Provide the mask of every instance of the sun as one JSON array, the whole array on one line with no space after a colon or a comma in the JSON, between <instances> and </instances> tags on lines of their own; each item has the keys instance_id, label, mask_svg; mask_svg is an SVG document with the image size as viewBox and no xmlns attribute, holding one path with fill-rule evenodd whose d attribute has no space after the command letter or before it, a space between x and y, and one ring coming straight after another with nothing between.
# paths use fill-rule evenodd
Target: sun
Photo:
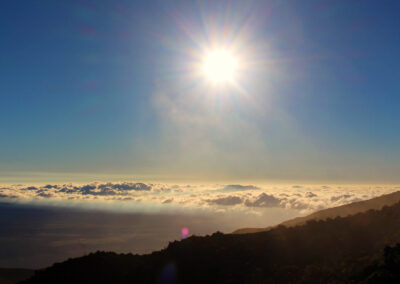
<instances>
[{"instance_id":1,"label":"sun","mask_svg":"<svg viewBox=\"0 0 400 284\"><path fill-rule=\"evenodd\" d=\"M203 64L203 70L205 77L209 79L212 83L222 83L233 82L238 68L238 60L233 53L226 49L216 49L206 53L204 57Z\"/></svg>"}]
</instances>

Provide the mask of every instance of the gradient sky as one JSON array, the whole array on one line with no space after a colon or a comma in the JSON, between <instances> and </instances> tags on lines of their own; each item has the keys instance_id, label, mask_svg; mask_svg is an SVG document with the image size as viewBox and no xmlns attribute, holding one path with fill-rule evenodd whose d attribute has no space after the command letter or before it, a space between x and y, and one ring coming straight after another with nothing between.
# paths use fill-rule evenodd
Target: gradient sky
<instances>
[{"instance_id":1,"label":"gradient sky","mask_svg":"<svg viewBox=\"0 0 400 284\"><path fill-rule=\"evenodd\" d=\"M400 30L400 1L217 1L144 1L7 1L0 2L0 176L30 172L60 172L172 178L290 180L347 182L400 182L400 112ZM241 70L235 86L214 87L196 75L193 66L207 49L214 45L233 48L246 67Z\"/></svg>"}]
</instances>

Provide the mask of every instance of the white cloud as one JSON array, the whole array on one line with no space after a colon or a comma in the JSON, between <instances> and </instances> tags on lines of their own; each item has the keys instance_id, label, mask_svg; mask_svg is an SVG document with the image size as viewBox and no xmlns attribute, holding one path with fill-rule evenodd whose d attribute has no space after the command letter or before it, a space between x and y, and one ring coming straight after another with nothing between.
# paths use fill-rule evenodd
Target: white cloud
<instances>
[{"instance_id":1,"label":"white cloud","mask_svg":"<svg viewBox=\"0 0 400 284\"><path fill-rule=\"evenodd\" d=\"M227 185L223 187L220 191L230 192L237 191L252 190L256 190L260 188L259 187L252 185L246 185L234 184L230 184L232 185Z\"/></svg>"},{"instance_id":2,"label":"white cloud","mask_svg":"<svg viewBox=\"0 0 400 284\"><path fill-rule=\"evenodd\" d=\"M279 207L281 202L281 200L272 195L269 195L265 193L261 193L260 195L253 199L248 199L245 201L245 205L249 207Z\"/></svg>"},{"instance_id":3,"label":"white cloud","mask_svg":"<svg viewBox=\"0 0 400 284\"><path fill-rule=\"evenodd\" d=\"M44 202L57 204L61 203L67 206L81 202L87 207L91 207L93 202L105 204L100 208L107 208L112 206L113 210L157 211L164 210L213 210L217 212L224 210L234 210L248 213L261 214L273 208L281 208L291 210L296 210L301 214L306 214L314 211L371 198L398 190L398 186L378 186L316 185L244 185L238 184L180 185L174 184L121 182L117 183L106 182L104 183L96 182L88 184L49 184L40 186L36 185L5 185L0 187L0 201L7 202Z\"/></svg>"},{"instance_id":4,"label":"white cloud","mask_svg":"<svg viewBox=\"0 0 400 284\"><path fill-rule=\"evenodd\" d=\"M208 203L213 204L222 205L226 206L233 205L241 204L242 202L242 198L235 196L228 196L224 197L220 197L215 199L211 199L207 200Z\"/></svg>"}]
</instances>

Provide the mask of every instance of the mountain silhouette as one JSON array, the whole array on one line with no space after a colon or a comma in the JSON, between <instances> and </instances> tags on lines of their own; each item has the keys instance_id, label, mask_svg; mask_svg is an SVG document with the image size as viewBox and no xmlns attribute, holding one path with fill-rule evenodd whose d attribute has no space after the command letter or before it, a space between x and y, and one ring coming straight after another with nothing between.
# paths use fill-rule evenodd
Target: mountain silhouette
<instances>
[{"instance_id":1,"label":"mountain silhouette","mask_svg":"<svg viewBox=\"0 0 400 284\"><path fill-rule=\"evenodd\" d=\"M303 217L299 217L285 221L278 225L282 225L288 227L303 225L307 222L311 220L325 220L329 218L344 217L355 214L365 212L372 209L377 210L381 209L385 206L390 206L400 201L400 190L392 193L384 195L367 200L352 203L336 207L334 207L318 211L311 214ZM242 228L234 231L233 234L243 234L261 232L270 230L273 226L262 228Z\"/></svg>"},{"instance_id":2,"label":"mountain silhouette","mask_svg":"<svg viewBox=\"0 0 400 284\"><path fill-rule=\"evenodd\" d=\"M71 259L36 272L34 276L23 283L181 283L385 283L398 283L399 254L400 230L400 202L390 206L385 206L379 210L370 210L345 217L330 218L322 220L310 220L302 225L288 227L281 225L264 232L245 234L223 234L218 232L204 237L193 236L183 240L171 242L165 249L145 255L119 254L108 252L97 252L82 257Z\"/></svg>"}]
</instances>

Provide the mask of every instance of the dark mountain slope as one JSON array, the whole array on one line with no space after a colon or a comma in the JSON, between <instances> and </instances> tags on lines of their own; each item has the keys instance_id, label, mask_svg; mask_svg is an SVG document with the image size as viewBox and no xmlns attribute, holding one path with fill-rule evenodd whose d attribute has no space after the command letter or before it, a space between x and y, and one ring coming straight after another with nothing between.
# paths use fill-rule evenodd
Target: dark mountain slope
<instances>
[{"instance_id":1,"label":"dark mountain slope","mask_svg":"<svg viewBox=\"0 0 400 284\"><path fill-rule=\"evenodd\" d=\"M308 220L325 220L328 218L344 217L355 214L365 212L372 209L378 210L385 206L390 206L400 201L400 191L396 191L398 192L391 193L367 200L348 204L323 210L318 211L309 215L302 217L295 218L284 222L280 224L288 227L292 226L296 226L305 224ZM274 227L266 227L264 228L245 228L239 229L233 232L233 234L243 234L261 232L269 230Z\"/></svg>"},{"instance_id":2,"label":"dark mountain slope","mask_svg":"<svg viewBox=\"0 0 400 284\"><path fill-rule=\"evenodd\" d=\"M400 242L400 203L377 211L370 211L343 218L328 219L324 221L311 221L302 226L290 227L279 226L266 232L239 235L216 233L211 236L201 237L194 236L179 242L170 243L167 249L147 255L122 255L100 252L83 257L69 260L38 272L27 283L176 283L167 281L176 279L180 283L341 283L361 274L365 267L380 259L385 246Z\"/></svg>"},{"instance_id":3,"label":"dark mountain slope","mask_svg":"<svg viewBox=\"0 0 400 284\"><path fill-rule=\"evenodd\" d=\"M29 269L11 268L0 268L0 284L13 284L26 279L30 278L34 273L34 271Z\"/></svg>"},{"instance_id":4,"label":"dark mountain slope","mask_svg":"<svg viewBox=\"0 0 400 284\"><path fill-rule=\"evenodd\" d=\"M380 264L375 264L367 268L364 272L357 280L362 283L387 283L385 284L394 283L400 283L400 244L398 244L394 247L386 247L384 251L383 259Z\"/></svg>"}]
</instances>

